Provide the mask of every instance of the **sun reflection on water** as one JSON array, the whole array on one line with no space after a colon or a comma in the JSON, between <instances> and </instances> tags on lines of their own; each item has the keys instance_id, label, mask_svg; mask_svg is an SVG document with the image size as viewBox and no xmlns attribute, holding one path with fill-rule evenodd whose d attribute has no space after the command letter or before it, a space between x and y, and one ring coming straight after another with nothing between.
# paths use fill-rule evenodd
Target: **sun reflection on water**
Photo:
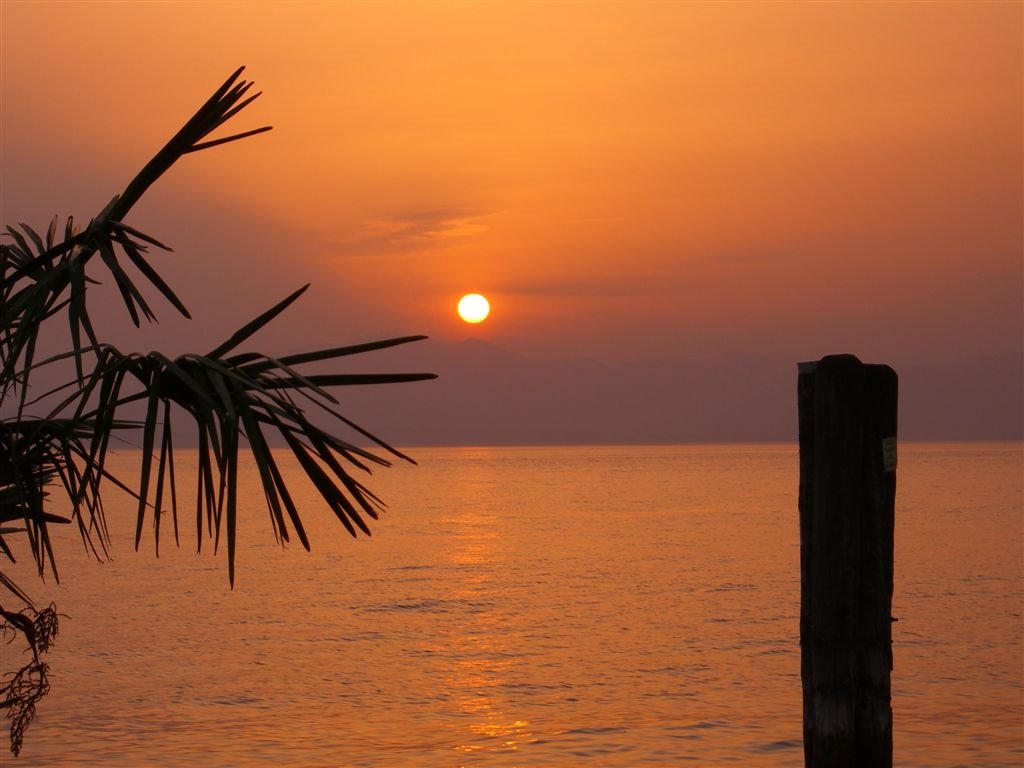
<instances>
[{"instance_id":1,"label":"sun reflection on water","mask_svg":"<svg viewBox=\"0 0 1024 768\"><path fill-rule=\"evenodd\" d=\"M493 574L502 567L506 557L497 529L493 506L496 479L471 461L466 464L466 471L452 487L453 502L459 512L449 520L453 533L447 560L460 570L460 578L451 584L449 599L476 607L468 613L466 623L451 637L453 664L446 682L453 694L459 711L470 722L457 735L456 751L465 755L496 751L511 752L537 740L528 720L517 716L503 692L509 686L511 674L523 659L522 654L509 649L501 637L508 624L508 596L496 589Z\"/></svg>"}]
</instances>

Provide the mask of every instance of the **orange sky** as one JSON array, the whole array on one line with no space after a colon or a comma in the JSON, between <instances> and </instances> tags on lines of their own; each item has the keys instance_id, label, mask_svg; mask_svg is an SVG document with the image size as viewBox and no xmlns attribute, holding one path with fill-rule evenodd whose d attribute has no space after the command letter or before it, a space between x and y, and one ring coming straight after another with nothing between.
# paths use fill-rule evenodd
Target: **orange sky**
<instances>
[{"instance_id":1,"label":"orange sky","mask_svg":"<svg viewBox=\"0 0 1024 768\"><path fill-rule=\"evenodd\" d=\"M166 268L206 333L224 334L300 284L312 280L313 290L272 340L282 345L302 327L303 345L418 331L451 341L475 334L542 355L589 355L606 360L754 352L803 360L842 350L885 361L932 354L1022 354L1022 34L1024 11L1020 3L193 3L0 2L0 110L3 223L26 220L43 226L54 212L87 218L105 203L234 68L242 63L265 95L236 120L239 130L273 123L269 134L188 158L152 191L129 222L176 246ZM482 291L493 300L492 319L472 329L455 320L454 301L465 291ZM183 324L170 321L151 338L181 344ZM222 287L238 283L238 293L225 302Z\"/></svg>"}]
</instances>

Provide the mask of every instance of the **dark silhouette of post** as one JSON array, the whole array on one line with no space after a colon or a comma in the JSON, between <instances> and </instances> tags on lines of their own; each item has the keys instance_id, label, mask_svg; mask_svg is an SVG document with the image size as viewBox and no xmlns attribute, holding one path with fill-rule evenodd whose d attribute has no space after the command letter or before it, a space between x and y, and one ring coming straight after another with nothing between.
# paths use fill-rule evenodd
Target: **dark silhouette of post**
<instances>
[{"instance_id":1,"label":"dark silhouette of post","mask_svg":"<svg viewBox=\"0 0 1024 768\"><path fill-rule=\"evenodd\" d=\"M888 365L864 365L853 355L837 355L799 365L798 386L800 462L799 510L801 537L801 662L805 767L810 768L892 768L891 651L891 607L893 590L894 508L896 479L897 375Z\"/></svg>"}]
</instances>

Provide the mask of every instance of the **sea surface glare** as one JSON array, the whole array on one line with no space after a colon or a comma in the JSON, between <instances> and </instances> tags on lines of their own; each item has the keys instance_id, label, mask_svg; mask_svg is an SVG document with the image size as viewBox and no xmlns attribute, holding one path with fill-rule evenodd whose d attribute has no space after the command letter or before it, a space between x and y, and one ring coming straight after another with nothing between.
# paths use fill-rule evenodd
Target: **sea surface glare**
<instances>
[{"instance_id":1,"label":"sea surface glare","mask_svg":"<svg viewBox=\"0 0 1024 768\"><path fill-rule=\"evenodd\" d=\"M43 606L52 599L65 616L51 657L52 687L26 737L22 758L1 760L17 766L324 766L358 768L802 766L799 625L798 461L796 445L750 445L413 449L419 464L377 471L367 484L390 505L371 537L353 541L298 473L295 486L313 548L309 555L295 542L284 552L274 542L258 476L250 465L243 471L236 589L229 590L224 552L195 554L194 484L182 475L181 548L175 550L169 516L163 517L160 559L154 558L150 520L139 553L133 552L134 504L110 486L114 561L100 565L88 558L70 525L60 529L56 545L62 584L40 583L23 548L12 574ZM905 768L1008 768L1024 765L1024 657L1022 653L1023 451L1021 443L901 444L898 468L893 692L895 765ZM5 669L20 648L0 644ZM138 456L128 452L116 460L132 467ZM180 476L190 457L184 452L175 463Z\"/></svg>"}]
</instances>

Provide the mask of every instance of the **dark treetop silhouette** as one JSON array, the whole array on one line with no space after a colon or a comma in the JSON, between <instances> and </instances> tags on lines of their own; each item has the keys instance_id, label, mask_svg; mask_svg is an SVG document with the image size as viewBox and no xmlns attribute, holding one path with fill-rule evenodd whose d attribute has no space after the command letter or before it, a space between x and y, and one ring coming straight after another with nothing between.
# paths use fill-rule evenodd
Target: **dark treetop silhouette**
<instances>
[{"instance_id":1,"label":"dark treetop silhouette","mask_svg":"<svg viewBox=\"0 0 1024 768\"><path fill-rule=\"evenodd\" d=\"M138 499L135 547L139 546L147 516L151 515L155 544L159 546L161 516L168 505L176 543L180 539L171 412L188 413L196 426L198 483L195 492L196 547L211 539L215 550L226 539L229 581L234 583L239 446L247 443L260 476L274 533L281 544L295 536L308 551L309 544L300 515L267 439L275 431L349 534L370 532L363 515L375 518L383 503L348 470L390 464L386 458L342 439L311 422L305 410L310 404L395 458L412 460L340 414L327 387L413 381L433 378L433 374L303 374L302 366L420 340L419 335L276 357L237 350L239 346L296 300L309 286L300 288L205 354L186 354L173 359L159 353L124 353L97 338L88 313L87 291L103 267L113 278L133 323L156 319L138 284L147 281L182 315L190 317L183 303L150 263L149 248L170 249L123 222L144 191L184 155L270 130L264 127L217 139L206 138L260 94L246 95L252 84L240 79L242 67L229 78L117 196L82 230L69 217L59 237L56 217L43 237L25 223L5 229L10 241L0 246L0 543L0 551L14 561L8 537L25 536L41 577L48 568L58 578L48 525L75 522L86 546L101 560L110 545L101 493L107 480ZM26 643L25 665L0 679L0 707L11 721L10 748L16 756L39 699L48 691L47 664L41 659L59 629L54 605L38 610L25 592L0 570L0 634L7 643ZM104 468L111 435L129 429L141 431L141 471L135 490ZM64 316L71 332L68 351L37 360L37 344L44 323ZM36 370L66 365L70 381L39 396L29 391ZM48 487L62 490L71 513L65 518L47 511ZM141 421L125 420L123 408L135 402L145 413ZM129 262L143 279L128 274Z\"/></svg>"}]
</instances>

